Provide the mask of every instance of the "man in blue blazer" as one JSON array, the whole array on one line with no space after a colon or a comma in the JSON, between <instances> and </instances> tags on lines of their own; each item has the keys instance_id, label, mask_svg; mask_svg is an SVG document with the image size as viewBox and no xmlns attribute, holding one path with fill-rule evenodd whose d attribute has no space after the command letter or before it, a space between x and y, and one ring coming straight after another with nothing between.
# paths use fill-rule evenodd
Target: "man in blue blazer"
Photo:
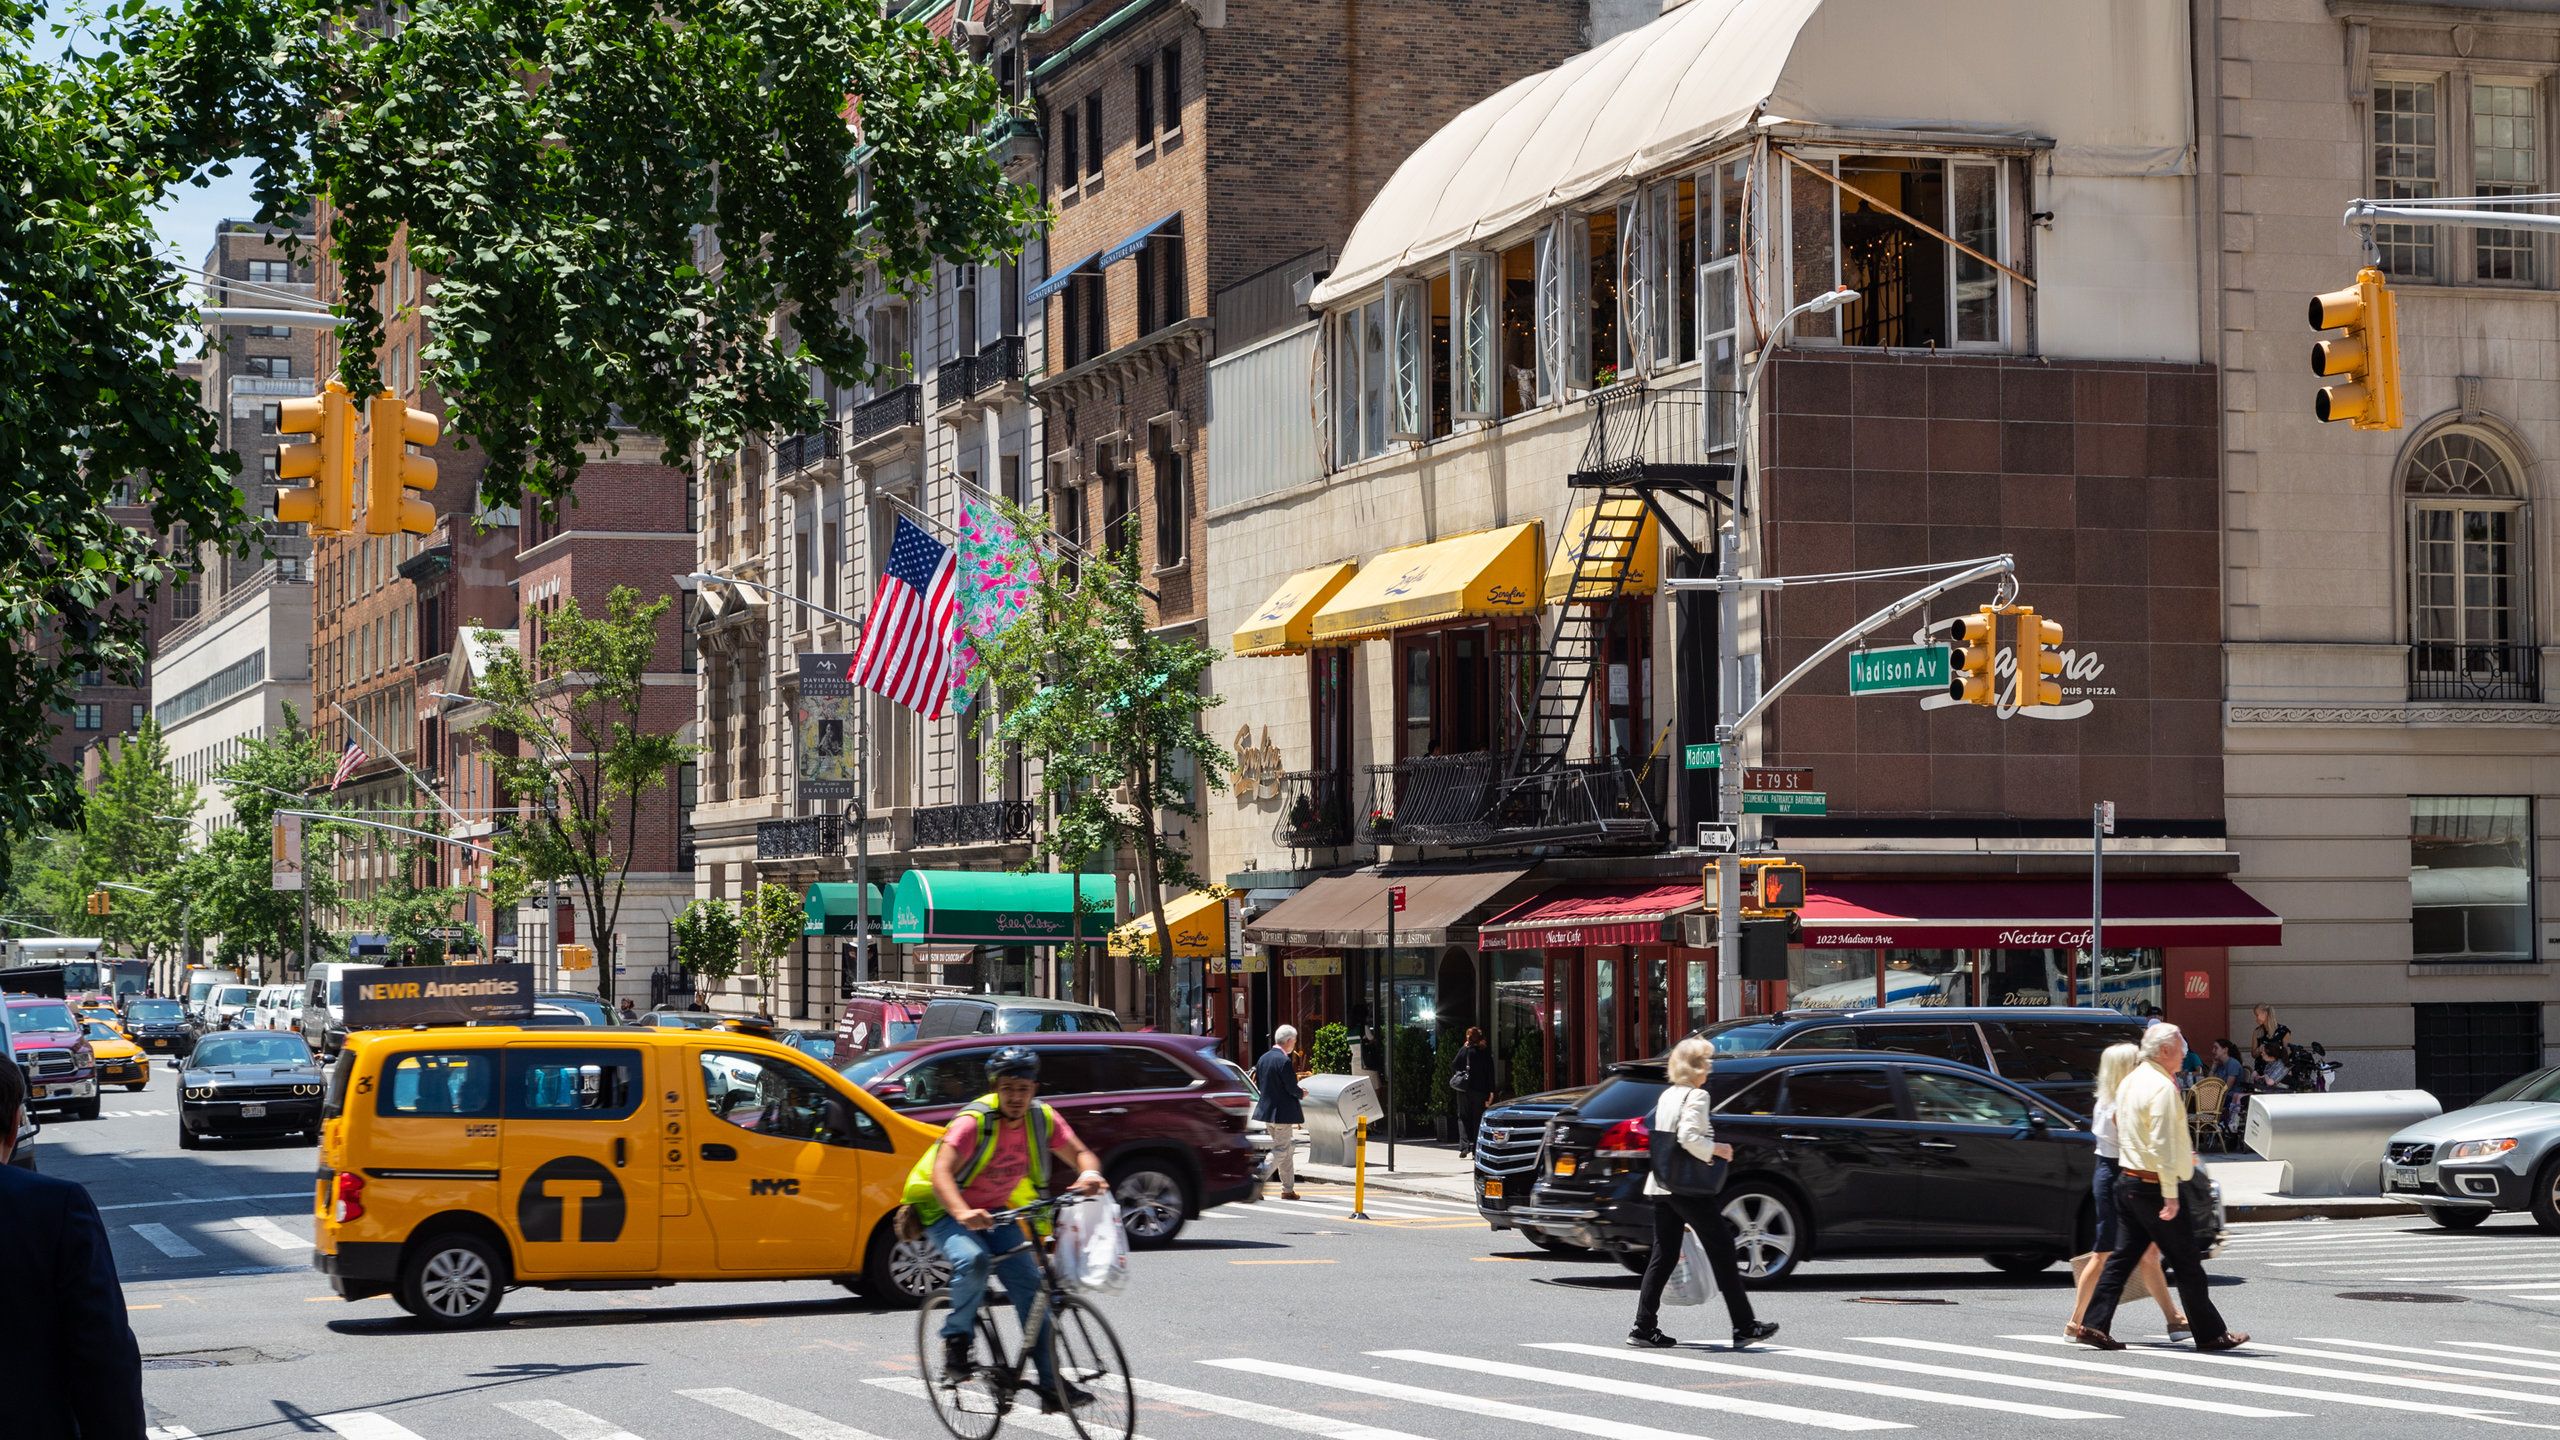
<instances>
[{"instance_id":1,"label":"man in blue blazer","mask_svg":"<svg viewBox=\"0 0 2560 1440\"><path fill-rule=\"evenodd\" d=\"M8 1166L26 1096L26 1079L13 1061L0 1054L0 1353L10 1378L0 1429L21 1440L142 1440L145 1433L140 1360L101 1216L83 1186Z\"/></svg>"},{"instance_id":2,"label":"man in blue blazer","mask_svg":"<svg viewBox=\"0 0 2560 1440\"><path fill-rule=\"evenodd\" d=\"M1253 1114L1270 1125L1274 1167L1283 1185L1283 1200L1299 1199L1294 1187L1294 1149L1297 1131L1304 1123L1302 1103L1303 1089L1296 1076L1292 1053L1298 1033L1293 1026L1281 1025L1275 1033L1274 1045L1259 1058L1254 1069L1259 1098Z\"/></svg>"}]
</instances>

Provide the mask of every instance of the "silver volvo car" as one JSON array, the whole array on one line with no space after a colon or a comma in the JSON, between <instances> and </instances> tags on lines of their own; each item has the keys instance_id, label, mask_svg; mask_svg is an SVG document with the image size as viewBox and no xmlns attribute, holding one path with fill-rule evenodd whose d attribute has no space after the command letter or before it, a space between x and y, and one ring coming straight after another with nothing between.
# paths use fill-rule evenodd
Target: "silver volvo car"
<instances>
[{"instance_id":1,"label":"silver volvo car","mask_svg":"<svg viewBox=\"0 0 2560 1440\"><path fill-rule=\"evenodd\" d=\"M2384 1194L2419 1200L2432 1222L2449 1229L2471 1228L2498 1212L2530 1211L2542 1230L2560 1234L2560 1067L2534 1072L2503 1085L2468 1107L2445 1113L2398 1131L2387 1143L2382 1178Z\"/></svg>"}]
</instances>

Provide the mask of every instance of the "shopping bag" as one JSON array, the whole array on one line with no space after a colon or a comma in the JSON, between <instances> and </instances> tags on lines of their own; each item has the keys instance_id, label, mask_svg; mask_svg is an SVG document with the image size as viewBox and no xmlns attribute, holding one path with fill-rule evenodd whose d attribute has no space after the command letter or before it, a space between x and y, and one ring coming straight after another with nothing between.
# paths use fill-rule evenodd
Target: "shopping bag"
<instances>
[{"instance_id":1,"label":"shopping bag","mask_svg":"<svg viewBox=\"0 0 2560 1440\"><path fill-rule=\"evenodd\" d=\"M1060 1207L1056 1230L1059 1269L1074 1286L1089 1291L1116 1292L1126 1288L1128 1243L1118 1206L1107 1198Z\"/></svg>"},{"instance_id":2,"label":"shopping bag","mask_svg":"<svg viewBox=\"0 0 2560 1440\"><path fill-rule=\"evenodd\" d=\"M2153 1294L2144 1271L2138 1267L2129 1276L2119 1302L2126 1303L2151 1298ZM2091 1266L2103 1267L2109 1257L2106 1252L2087 1252L2072 1258L2071 1267L2076 1283L2084 1269Z\"/></svg>"},{"instance_id":3,"label":"shopping bag","mask_svg":"<svg viewBox=\"0 0 2560 1440\"><path fill-rule=\"evenodd\" d=\"M1694 1231L1684 1229L1682 1233L1681 1258L1675 1266L1662 1297L1664 1304L1687 1306L1703 1305L1714 1293L1712 1274L1702 1245Z\"/></svg>"}]
</instances>

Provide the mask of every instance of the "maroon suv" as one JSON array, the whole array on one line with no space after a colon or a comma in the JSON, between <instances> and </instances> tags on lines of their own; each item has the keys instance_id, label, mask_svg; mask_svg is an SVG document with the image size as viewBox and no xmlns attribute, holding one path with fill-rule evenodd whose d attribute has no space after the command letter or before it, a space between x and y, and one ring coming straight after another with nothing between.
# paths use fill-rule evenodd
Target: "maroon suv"
<instances>
[{"instance_id":1,"label":"maroon suv","mask_svg":"<svg viewBox=\"0 0 2560 1440\"><path fill-rule=\"evenodd\" d=\"M1151 1248L1171 1242L1189 1218L1212 1206L1261 1199L1260 1150L1248 1124L1254 1094L1214 1055L1215 1038L1145 1033L976 1035L910 1042L863 1054L841 1067L845 1076L918 1122L945 1124L963 1105L992 1091L983 1067L996 1050L1014 1044L1037 1050L1041 1059L1041 1098L1051 1104L1101 1162L1121 1204L1132 1245Z\"/></svg>"},{"instance_id":2,"label":"maroon suv","mask_svg":"<svg viewBox=\"0 0 2560 1440\"><path fill-rule=\"evenodd\" d=\"M65 1109L83 1119L97 1119L101 1105L91 1045L65 1000L7 994L0 997L0 1023L4 1023L13 1055L29 1084L27 1109Z\"/></svg>"}]
</instances>

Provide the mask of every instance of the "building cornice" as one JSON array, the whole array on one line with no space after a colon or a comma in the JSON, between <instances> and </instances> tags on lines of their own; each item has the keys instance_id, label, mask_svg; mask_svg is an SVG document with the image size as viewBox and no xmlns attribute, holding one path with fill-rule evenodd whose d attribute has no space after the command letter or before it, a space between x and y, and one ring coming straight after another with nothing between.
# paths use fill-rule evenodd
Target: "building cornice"
<instances>
[{"instance_id":1,"label":"building cornice","mask_svg":"<svg viewBox=\"0 0 2560 1440\"><path fill-rule=\"evenodd\" d=\"M2560 705L2403 705L2399 706L2307 705L2226 705L2227 725L2458 727L2560 727Z\"/></svg>"}]
</instances>

